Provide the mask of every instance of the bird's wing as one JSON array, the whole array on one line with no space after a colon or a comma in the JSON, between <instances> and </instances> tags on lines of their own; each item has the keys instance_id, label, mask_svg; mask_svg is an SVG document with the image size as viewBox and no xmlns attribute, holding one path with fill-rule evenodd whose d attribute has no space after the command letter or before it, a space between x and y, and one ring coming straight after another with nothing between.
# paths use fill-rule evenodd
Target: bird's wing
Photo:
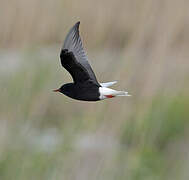
<instances>
[{"instance_id":1,"label":"bird's wing","mask_svg":"<svg viewBox=\"0 0 189 180\"><path fill-rule=\"evenodd\" d=\"M70 73L73 79L74 83L83 83L89 80L90 80L90 78L89 74L83 66L78 62L77 61L73 53L74 52L70 52L66 49L62 49L64 50L61 50L60 57L62 66Z\"/></svg>"},{"instance_id":2,"label":"bird's wing","mask_svg":"<svg viewBox=\"0 0 189 180\"><path fill-rule=\"evenodd\" d=\"M90 79L94 81L98 86L99 84L93 71L88 61L88 59L84 50L81 39L79 33L79 26L80 22L77 22L70 30L65 39L64 44L62 49L68 49L69 52L72 52L75 57L76 61L80 63L85 69L88 73L90 77Z\"/></svg>"}]
</instances>

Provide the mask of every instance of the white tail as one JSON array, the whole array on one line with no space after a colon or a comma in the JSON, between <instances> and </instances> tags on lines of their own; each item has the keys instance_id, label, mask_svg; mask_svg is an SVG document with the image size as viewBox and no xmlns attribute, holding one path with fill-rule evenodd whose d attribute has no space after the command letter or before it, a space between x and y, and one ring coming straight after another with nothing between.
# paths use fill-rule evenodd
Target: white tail
<instances>
[{"instance_id":1,"label":"white tail","mask_svg":"<svg viewBox=\"0 0 189 180\"><path fill-rule=\"evenodd\" d=\"M132 96L129 94L127 93L129 92L121 91L116 91L116 96Z\"/></svg>"},{"instance_id":2,"label":"white tail","mask_svg":"<svg viewBox=\"0 0 189 180\"><path fill-rule=\"evenodd\" d=\"M117 83L117 81L114 81L112 82L101 83L99 84L103 87L109 87Z\"/></svg>"},{"instance_id":3,"label":"white tail","mask_svg":"<svg viewBox=\"0 0 189 180\"><path fill-rule=\"evenodd\" d=\"M105 87L100 87L99 89L100 97L98 98L103 99L110 98L118 96L132 96L127 93L129 92L122 91L118 91Z\"/></svg>"}]
</instances>

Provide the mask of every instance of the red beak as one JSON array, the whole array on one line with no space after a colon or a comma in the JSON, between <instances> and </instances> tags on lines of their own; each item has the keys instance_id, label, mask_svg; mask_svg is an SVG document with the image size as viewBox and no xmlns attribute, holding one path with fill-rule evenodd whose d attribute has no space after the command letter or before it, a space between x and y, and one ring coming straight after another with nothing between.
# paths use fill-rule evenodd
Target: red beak
<instances>
[{"instance_id":1,"label":"red beak","mask_svg":"<svg viewBox=\"0 0 189 180\"><path fill-rule=\"evenodd\" d=\"M52 91L54 92L60 92L60 89L56 89L54 90Z\"/></svg>"}]
</instances>

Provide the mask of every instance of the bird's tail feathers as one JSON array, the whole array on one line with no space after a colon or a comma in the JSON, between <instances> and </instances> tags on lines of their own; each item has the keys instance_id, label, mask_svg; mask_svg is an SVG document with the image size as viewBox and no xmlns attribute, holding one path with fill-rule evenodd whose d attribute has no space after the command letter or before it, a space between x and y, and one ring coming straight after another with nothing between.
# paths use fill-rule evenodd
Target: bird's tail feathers
<instances>
[{"instance_id":1,"label":"bird's tail feathers","mask_svg":"<svg viewBox=\"0 0 189 180\"><path fill-rule=\"evenodd\" d=\"M103 87L109 87L117 83L117 81L114 81L112 82L101 83L99 84Z\"/></svg>"},{"instance_id":2,"label":"bird's tail feathers","mask_svg":"<svg viewBox=\"0 0 189 180\"><path fill-rule=\"evenodd\" d=\"M115 94L115 96L130 96L132 95L128 94L128 92L124 91L116 91Z\"/></svg>"}]
</instances>

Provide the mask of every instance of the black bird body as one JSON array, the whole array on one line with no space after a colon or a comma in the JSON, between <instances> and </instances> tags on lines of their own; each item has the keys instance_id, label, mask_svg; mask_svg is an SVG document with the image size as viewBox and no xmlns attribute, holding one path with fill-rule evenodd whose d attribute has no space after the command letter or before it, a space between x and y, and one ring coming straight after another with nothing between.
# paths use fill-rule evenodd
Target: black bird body
<instances>
[{"instance_id":1,"label":"black bird body","mask_svg":"<svg viewBox=\"0 0 189 180\"><path fill-rule=\"evenodd\" d=\"M95 101L100 100L99 98L100 94L98 90L100 86L98 82L93 80L89 75L89 74L85 68L76 60L74 55L73 52L69 52L68 49L63 49L60 54L61 63L62 65L72 76L74 83L69 83L64 85L60 88L60 92L61 92L71 98L79 100L88 101Z\"/></svg>"},{"instance_id":2,"label":"black bird body","mask_svg":"<svg viewBox=\"0 0 189 180\"><path fill-rule=\"evenodd\" d=\"M78 84L73 83L69 83L65 84L60 88L60 92L62 92L67 96L74 99L86 101L96 101L100 100L99 86L95 85L89 81L86 82L81 84L82 83L76 83Z\"/></svg>"},{"instance_id":3,"label":"black bird body","mask_svg":"<svg viewBox=\"0 0 189 180\"><path fill-rule=\"evenodd\" d=\"M114 84L116 82L103 83L99 84L94 73L89 63L88 64L88 59L83 48L82 42L80 37L79 34L79 26L80 22L77 22L70 30L64 42L63 48L61 50L60 57L62 66L70 73L73 79L73 83L69 83L65 84L58 89L53 91L57 91L67 96L74 99L86 101L96 101L117 96L128 96L127 92L122 91L118 91L108 88L106 88Z\"/></svg>"}]
</instances>

